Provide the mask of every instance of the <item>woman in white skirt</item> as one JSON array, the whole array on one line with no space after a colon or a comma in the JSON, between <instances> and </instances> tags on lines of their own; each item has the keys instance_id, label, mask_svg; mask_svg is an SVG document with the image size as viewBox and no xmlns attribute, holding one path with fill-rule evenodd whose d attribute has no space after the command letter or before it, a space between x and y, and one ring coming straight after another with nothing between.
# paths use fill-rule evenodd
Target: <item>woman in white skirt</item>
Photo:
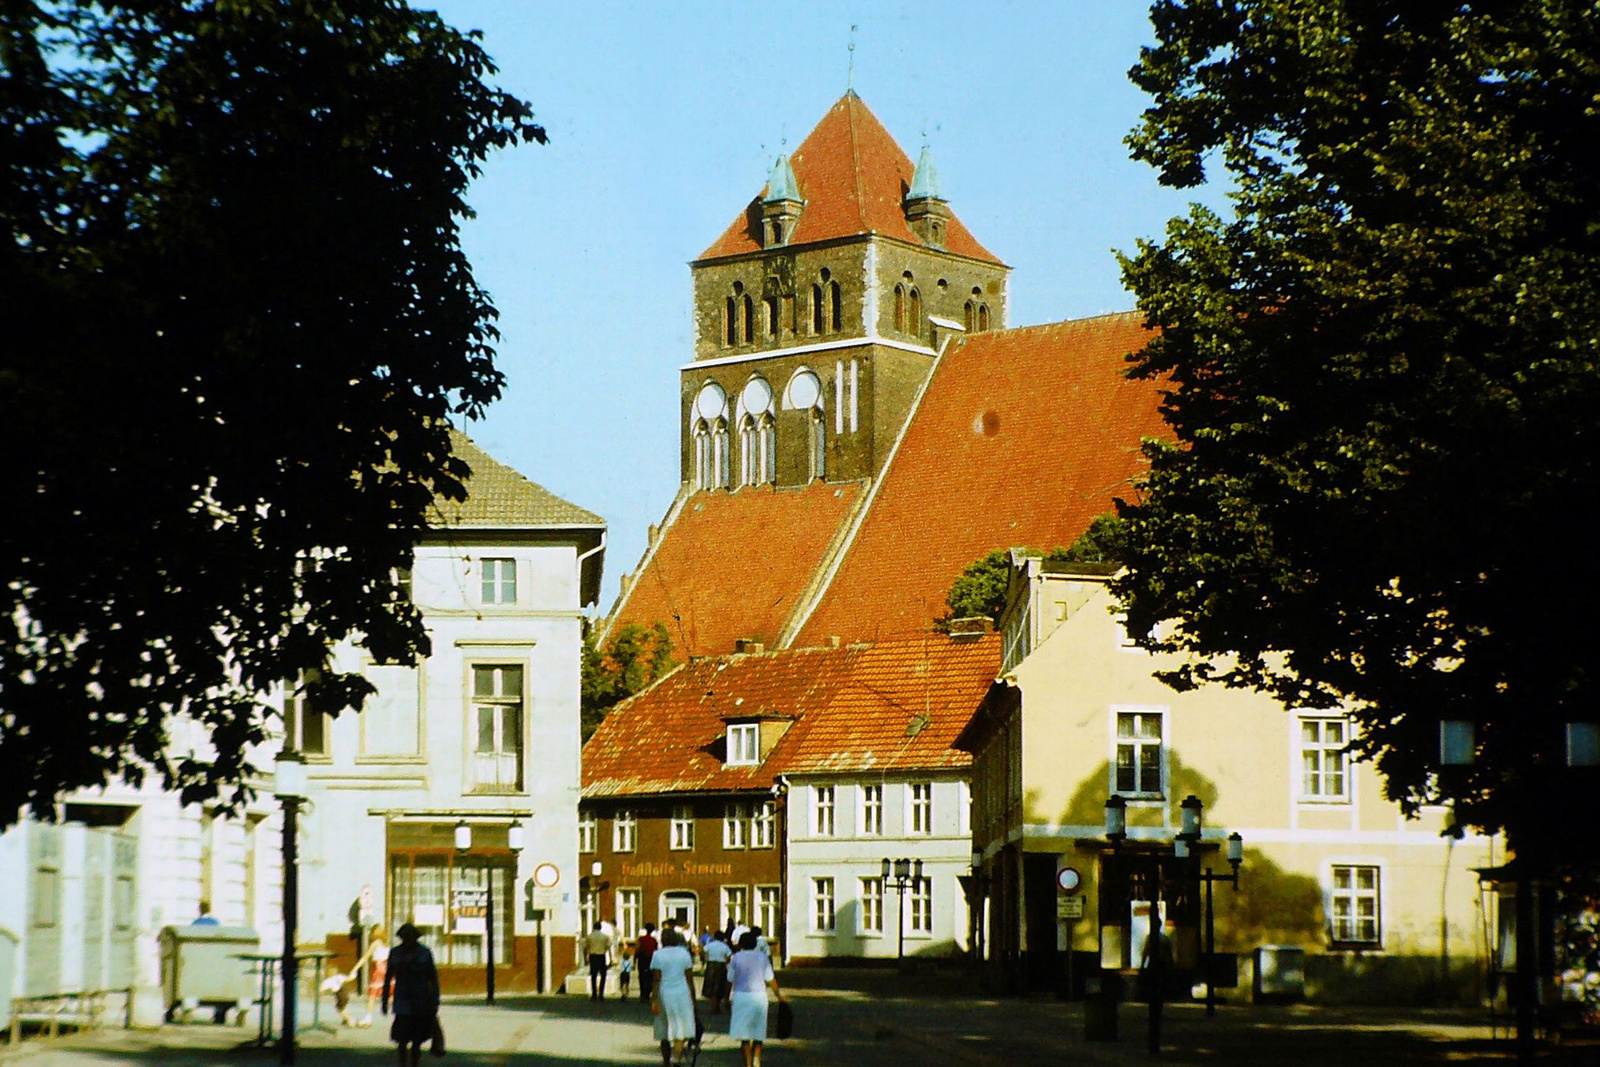
<instances>
[{"instance_id":1,"label":"woman in white skirt","mask_svg":"<svg viewBox=\"0 0 1600 1067\"><path fill-rule=\"evenodd\" d=\"M652 997L652 1011L656 1014L655 1029L660 1040L670 1042L672 1064L683 1063L685 1045L695 1037L694 994L690 976L693 960L679 931L670 928L663 930L659 948L651 958L650 969L655 972Z\"/></svg>"},{"instance_id":2,"label":"woman in white skirt","mask_svg":"<svg viewBox=\"0 0 1600 1067\"><path fill-rule=\"evenodd\" d=\"M763 1042L766 1038L768 1005L767 988L771 989L773 996L782 1001L769 956L758 949L758 934L747 930L739 941L739 951L734 954L727 965L728 977L732 990L729 1037L740 1041L746 1067L760 1067Z\"/></svg>"}]
</instances>

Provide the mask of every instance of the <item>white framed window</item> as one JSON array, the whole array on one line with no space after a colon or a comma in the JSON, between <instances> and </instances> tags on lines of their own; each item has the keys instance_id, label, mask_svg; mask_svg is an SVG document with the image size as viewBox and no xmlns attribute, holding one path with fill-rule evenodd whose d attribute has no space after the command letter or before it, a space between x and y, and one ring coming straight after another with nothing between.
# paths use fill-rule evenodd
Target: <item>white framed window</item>
<instances>
[{"instance_id":1,"label":"white framed window","mask_svg":"<svg viewBox=\"0 0 1600 1067\"><path fill-rule=\"evenodd\" d=\"M776 804L772 801L766 801L757 806L752 816L750 848L773 848L776 842Z\"/></svg>"},{"instance_id":2,"label":"white framed window","mask_svg":"<svg viewBox=\"0 0 1600 1067\"><path fill-rule=\"evenodd\" d=\"M1381 945L1380 868L1374 865L1337 864L1331 867L1331 884L1329 900L1330 936L1335 947L1377 947Z\"/></svg>"},{"instance_id":3,"label":"white framed window","mask_svg":"<svg viewBox=\"0 0 1600 1067\"><path fill-rule=\"evenodd\" d=\"M640 888L618 888L617 893L617 933L620 938L632 940L638 937L641 931L642 917L642 896Z\"/></svg>"},{"instance_id":4,"label":"white framed window","mask_svg":"<svg viewBox=\"0 0 1600 1067\"><path fill-rule=\"evenodd\" d=\"M860 798L858 832L864 836L883 836L883 787L880 783L860 786Z\"/></svg>"},{"instance_id":5,"label":"white framed window","mask_svg":"<svg viewBox=\"0 0 1600 1067\"><path fill-rule=\"evenodd\" d=\"M632 809L620 809L614 814L612 827L613 833L612 847L614 852L625 853L635 852L637 845L637 815Z\"/></svg>"},{"instance_id":6,"label":"white framed window","mask_svg":"<svg viewBox=\"0 0 1600 1067\"><path fill-rule=\"evenodd\" d=\"M859 879L858 893L859 905L858 932L864 935L881 935L883 931L883 909L884 885L882 877L869 877Z\"/></svg>"},{"instance_id":7,"label":"white framed window","mask_svg":"<svg viewBox=\"0 0 1600 1067\"><path fill-rule=\"evenodd\" d=\"M749 846L749 809L745 803L728 803L725 808L723 823L723 845L725 849L743 849Z\"/></svg>"},{"instance_id":8,"label":"white framed window","mask_svg":"<svg viewBox=\"0 0 1600 1067\"><path fill-rule=\"evenodd\" d=\"M594 925L599 919L599 893L590 892L581 894L580 909L581 930L588 931L593 929Z\"/></svg>"},{"instance_id":9,"label":"white framed window","mask_svg":"<svg viewBox=\"0 0 1600 1067\"><path fill-rule=\"evenodd\" d=\"M580 812L578 824L578 850L580 854L589 854L597 851L597 816L592 812Z\"/></svg>"},{"instance_id":10,"label":"white framed window","mask_svg":"<svg viewBox=\"0 0 1600 1067\"><path fill-rule=\"evenodd\" d=\"M673 850L693 850L695 846L695 825L693 809L687 805L678 805L671 809L669 829L669 847Z\"/></svg>"},{"instance_id":11,"label":"white framed window","mask_svg":"<svg viewBox=\"0 0 1600 1067\"><path fill-rule=\"evenodd\" d=\"M908 785L908 810L907 833L911 835L928 835L932 833L933 784L929 782L915 782Z\"/></svg>"},{"instance_id":12,"label":"white framed window","mask_svg":"<svg viewBox=\"0 0 1600 1067\"><path fill-rule=\"evenodd\" d=\"M832 933L835 928L835 910L834 879L830 877L813 877L811 881L811 909L812 931L819 933Z\"/></svg>"},{"instance_id":13,"label":"white framed window","mask_svg":"<svg viewBox=\"0 0 1600 1067\"><path fill-rule=\"evenodd\" d=\"M1349 785L1348 721L1344 716L1321 717L1302 716L1299 721L1300 729L1301 799L1328 802L1349 801Z\"/></svg>"},{"instance_id":14,"label":"white framed window","mask_svg":"<svg viewBox=\"0 0 1600 1067\"><path fill-rule=\"evenodd\" d=\"M778 885L756 886L756 915L757 923L766 934L773 935L779 928L779 919L781 912L781 891Z\"/></svg>"},{"instance_id":15,"label":"white framed window","mask_svg":"<svg viewBox=\"0 0 1600 1067\"><path fill-rule=\"evenodd\" d=\"M524 703L523 668L518 665L474 665L472 669L471 773L472 791L494 793L520 791L523 783L523 733Z\"/></svg>"},{"instance_id":16,"label":"white framed window","mask_svg":"<svg viewBox=\"0 0 1600 1067\"><path fill-rule=\"evenodd\" d=\"M1121 795L1157 797L1163 795L1165 771L1164 713L1157 710L1127 710L1114 712L1115 732L1112 790Z\"/></svg>"},{"instance_id":17,"label":"white framed window","mask_svg":"<svg viewBox=\"0 0 1600 1067\"><path fill-rule=\"evenodd\" d=\"M745 886L721 886L722 928L726 929L734 925L748 924L749 920L749 888Z\"/></svg>"},{"instance_id":18,"label":"white framed window","mask_svg":"<svg viewBox=\"0 0 1600 1067\"><path fill-rule=\"evenodd\" d=\"M908 934L930 936L933 931L933 900L932 879L928 877L913 879L907 894L907 901L909 913Z\"/></svg>"},{"instance_id":19,"label":"white framed window","mask_svg":"<svg viewBox=\"0 0 1600 1067\"><path fill-rule=\"evenodd\" d=\"M834 811L835 807L835 788L831 785L813 787L812 827L813 835L820 837L834 837L835 829Z\"/></svg>"},{"instance_id":20,"label":"white framed window","mask_svg":"<svg viewBox=\"0 0 1600 1067\"><path fill-rule=\"evenodd\" d=\"M285 747L314 759L327 757L329 753L330 715L312 709L311 701L301 687L288 692L285 701Z\"/></svg>"},{"instance_id":21,"label":"white framed window","mask_svg":"<svg viewBox=\"0 0 1600 1067\"><path fill-rule=\"evenodd\" d=\"M759 763L759 723L740 723L728 726L726 740L726 765L753 765Z\"/></svg>"},{"instance_id":22,"label":"white framed window","mask_svg":"<svg viewBox=\"0 0 1600 1067\"><path fill-rule=\"evenodd\" d=\"M517 575L515 558L486 558L481 561L481 584L482 602L486 604L515 604L517 600Z\"/></svg>"}]
</instances>

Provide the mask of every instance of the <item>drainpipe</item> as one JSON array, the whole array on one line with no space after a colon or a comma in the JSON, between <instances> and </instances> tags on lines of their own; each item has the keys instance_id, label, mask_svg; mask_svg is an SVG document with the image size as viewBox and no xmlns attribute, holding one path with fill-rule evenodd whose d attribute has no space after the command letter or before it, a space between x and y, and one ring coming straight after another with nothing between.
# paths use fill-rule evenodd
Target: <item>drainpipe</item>
<instances>
[{"instance_id":1,"label":"drainpipe","mask_svg":"<svg viewBox=\"0 0 1600 1067\"><path fill-rule=\"evenodd\" d=\"M607 545L608 530L602 528L599 542L595 547L578 555L576 561L579 573L580 589L581 594L583 564L589 557L604 550Z\"/></svg>"}]
</instances>

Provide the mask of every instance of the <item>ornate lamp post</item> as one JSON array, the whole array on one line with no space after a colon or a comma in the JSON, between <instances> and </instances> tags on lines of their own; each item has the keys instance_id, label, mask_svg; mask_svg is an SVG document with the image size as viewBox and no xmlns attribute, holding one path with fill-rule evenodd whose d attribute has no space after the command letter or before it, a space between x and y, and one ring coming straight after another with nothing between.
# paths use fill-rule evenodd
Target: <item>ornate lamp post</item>
<instances>
[{"instance_id":1,"label":"ornate lamp post","mask_svg":"<svg viewBox=\"0 0 1600 1067\"><path fill-rule=\"evenodd\" d=\"M914 884L921 881L924 862L920 859L901 858L893 860L884 857L881 862L882 879L887 887L891 883L892 874L894 887L897 891L899 899L898 904L899 934L897 962L903 963L905 926L904 899L905 891Z\"/></svg>"},{"instance_id":2,"label":"ornate lamp post","mask_svg":"<svg viewBox=\"0 0 1600 1067\"><path fill-rule=\"evenodd\" d=\"M1157 842L1158 849L1147 857L1147 878L1149 886L1149 926L1145 948L1149 1006L1148 1051L1153 1056L1160 1056L1164 981L1160 903L1163 889L1162 862L1164 855ZM1214 940L1211 885L1213 881L1226 881L1237 887L1239 865L1242 861L1242 837L1236 832L1228 837L1228 858L1233 870L1231 875L1214 875L1209 868L1193 874L1195 881L1206 885L1206 974L1208 1012L1214 1015L1214 995L1212 991ZM1180 805L1181 827L1173 842L1173 858L1187 862L1199 849L1203 831L1203 803L1193 794ZM1114 855L1119 855L1127 838L1126 799L1114 794L1105 802L1105 831Z\"/></svg>"},{"instance_id":3,"label":"ornate lamp post","mask_svg":"<svg viewBox=\"0 0 1600 1067\"><path fill-rule=\"evenodd\" d=\"M495 1001L495 926L493 876L493 864L487 855L484 862L485 898L484 916L485 922L485 988L486 1004L493 1005ZM456 825L454 840L458 855L465 856L470 852L473 842L472 828L464 819ZM507 829L507 844L513 855L513 863L523 847L523 829L520 823L512 823Z\"/></svg>"},{"instance_id":4,"label":"ornate lamp post","mask_svg":"<svg viewBox=\"0 0 1600 1067\"><path fill-rule=\"evenodd\" d=\"M1205 965L1206 1011L1208 1016L1215 1016L1214 979L1215 947L1213 883L1225 882L1237 891L1242 860L1242 836L1236 831L1228 836L1226 857L1231 867L1231 874L1215 874L1208 865L1194 876L1205 888ZM1203 805L1196 796L1191 795L1183 802L1184 816L1184 834L1174 841L1174 855L1181 859L1189 858L1192 845L1198 845L1200 839ZM1193 812L1191 829L1191 807Z\"/></svg>"},{"instance_id":5,"label":"ornate lamp post","mask_svg":"<svg viewBox=\"0 0 1600 1067\"><path fill-rule=\"evenodd\" d=\"M283 989L282 1033L279 1047L281 1064L291 1065L295 1063L296 1027L297 964L295 949L297 937L298 902L297 820L300 807L306 797L306 769L300 753L292 750L279 752L275 765L274 794L282 806L282 860L283 874L282 909L283 943L280 969Z\"/></svg>"}]
</instances>

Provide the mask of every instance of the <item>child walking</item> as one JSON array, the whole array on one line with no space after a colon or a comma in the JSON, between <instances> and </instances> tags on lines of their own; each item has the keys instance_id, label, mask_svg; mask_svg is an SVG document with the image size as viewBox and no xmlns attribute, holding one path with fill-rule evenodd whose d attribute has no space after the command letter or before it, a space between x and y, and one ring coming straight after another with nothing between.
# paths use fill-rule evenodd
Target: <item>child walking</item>
<instances>
[{"instance_id":1,"label":"child walking","mask_svg":"<svg viewBox=\"0 0 1600 1067\"><path fill-rule=\"evenodd\" d=\"M635 951L634 942L625 942L620 953L619 977L620 997L625 999L629 994L631 977L635 964Z\"/></svg>"}]
</instances>

